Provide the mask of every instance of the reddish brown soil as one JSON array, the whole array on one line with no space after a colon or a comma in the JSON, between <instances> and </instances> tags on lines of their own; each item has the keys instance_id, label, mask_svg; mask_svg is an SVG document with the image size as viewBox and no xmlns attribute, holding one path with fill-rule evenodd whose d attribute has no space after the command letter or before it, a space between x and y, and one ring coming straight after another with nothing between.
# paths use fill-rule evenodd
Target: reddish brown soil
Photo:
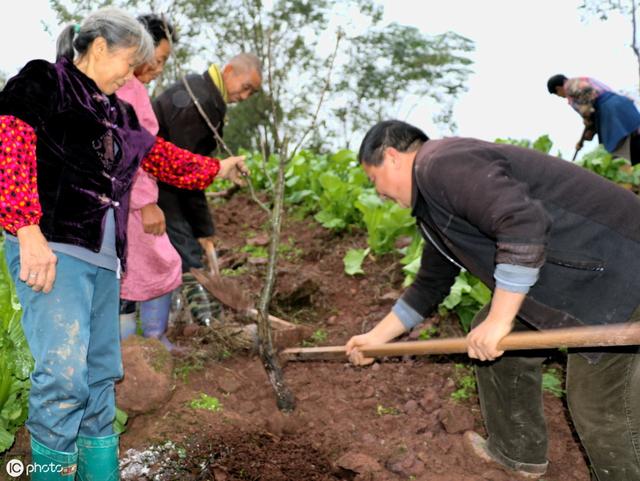
<instances>
[{"instance_id":1,"label":"reddish brown soil","mask_svg":"<svg viewBox=\"0 0 640 481\"><path fill-rule=\"evenodd\" d=\"M160 411L132 419L121 441L121 453L132 447L140 451L150 445L172 440L177 446L143 479L186 480L253 480L276 481L336 480L517 481L517 476L478 460L465 450L461 433L466 429L484 430L476 398L455 402L451 398L459 371L454 364L467 361L463 357L390 360L362 369L340 362L289 363L285 368L286 381L296 396L297 406L293 413L285 416L276 409L273 392L259 360L248 354L237 354L222 362L209 360L199 369L183 368L176 377L174 396ZM344 343L350 336L368 330L387 312L399 292L403 276L394 255L365 261L366 275L354 278L343 274L342 258L349 248L366 246L366 236L360 232L336 236L309 220L289 220L283 231L283 240L293 247L280 261L273 313L288 320L310 324L313 330L323 329L329 334L323 344ZM239 279L253 294L259 291L265 266L236 251L262 231L266 216L245 196L237 195L215 211L222 261L248 269ZM588 481L590 475L566 417L562 401L545 393L546 412L550 440L548 481ZM195 410L187 405L201 393L219 398L224 408L220 411ZM196 338L177 337L178 343L207 350ZM456 334L456 327L443 323L438 326L445 335Z\"/></svg>"}]
</instances>

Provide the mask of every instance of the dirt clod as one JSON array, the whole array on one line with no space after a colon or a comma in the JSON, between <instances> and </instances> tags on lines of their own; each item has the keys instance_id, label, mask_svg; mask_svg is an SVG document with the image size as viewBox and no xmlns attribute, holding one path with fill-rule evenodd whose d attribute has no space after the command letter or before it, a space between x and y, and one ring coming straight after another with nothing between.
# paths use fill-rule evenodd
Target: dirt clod
<instances>
[{"instance_id":1,"label":"dirt clod","mask_svg":"<svg viewBox=\"0 0 640 481\"><path fill-rule=\"evenodd\" d=\"M365 454L357 452L348 452L339 458L336 462L337 467L362 476L358 479L367 479L368 476L371 479L376 479L371 476L384 470L380 463L373 458Z\"/></svg>"},{"instance_id":2,"label":"dirt clod","mask_svg":"<svg viewBox=\"0 0 640 481\"><path fill-rule=\"evenodd\" d=\"M136 336L132 336L122 342L122 360L125 375L120 383L116 384L116 402L119 408L131 415L135 415L152 412L163 406L171 398L173 382L172 378L173 360L171 355L159 340L143 338Z\"/></svg>"},{"instance_id":3,"label":"dirt clod","mask_svg":"<svg viewBox=\"0 0 640 481\"><path fill-rule=\"evenodd\" d=\"M438 418L442 423L447 433L452 434L463 433L467 431L473 430L475 421L473 415L466 406L462 406L458 404L447 404L439 413Z\"/></svg>"}]
</instances>

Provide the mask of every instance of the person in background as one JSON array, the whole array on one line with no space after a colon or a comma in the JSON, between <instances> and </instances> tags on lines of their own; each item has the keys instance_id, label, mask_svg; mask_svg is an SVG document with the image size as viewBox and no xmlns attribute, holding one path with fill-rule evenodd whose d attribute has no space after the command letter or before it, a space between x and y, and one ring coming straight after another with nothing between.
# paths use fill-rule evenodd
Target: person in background
<instances>
[{"instance_id":1,"label":"person in background","mask_svg":"<svg viewBox=\"0 0 640 481\"><path fill-rule=\"evenodd\" d=\"M244 101L260 88L262 80L261 63L254 54L242 53L233 57L222 69L213 64L205 73L187 75L168 88L152 102L159 124L159 135L180 147L199 154L207 155L218 147L218 140L208 123L213 125L221 139L228 104ZM210 301L205 291L190 272L190 268L203 268L203 252L213 248L214 225L204 191L188 191L159 182L159 204L165 215L167 231L171 242L181 256L184 292L194 320L203 325L209 325L213 317ZM185 80L207 118L203 117L186 86Z\"/></svg>"},{"instance_id":2,"label":"person in background","mask_svg":"<svg viewBox=\"0 0 640 481\"><path fill-rule=\"evenodd\" d=\"M22 324L35 363L31 378L27 427L31 436L33 481L72 480L76 472L81 481L109 481L118 480L118 436L112 431L115 415L114 382L122 376L118 321L119 271L126 269L126 227L131 182L140 165L157 178L182 188L203 189L217 175L237 176L245 169L242 158L231 158L224 161L193 154L176 147L142 128L131 106L118 100L114 93L132 78L136 66L153 61L153 41L138 20L117 9L105 8L90 14L81 25L69 25L59 35L57 61L31 60L0 92L0 223L6 234L5 257L23 309Z\"/></svg>"},{"instance_id":3,"label":"person in background","mask_svg":"<svg viewBox=\"0 0 640 481\"><path fill-rule=\"evenodd\" d=\"M637 132L640 127L640 114L632 100L625 96L615 93L607 86L595 79L587 77L568 78L560 73L548 78L547 87L549 93L566 98L571 107L581 115L585 126L583 135L575 147L577 151L582 148L584 140L591 140L597 133L600 142L608 152L615 156L627 159L634 165L640 162L640 137Z\"/></svg>"},{"instance_id":4,"label":"person in background","mask_svg":"<svg viewBox=\"0 0 640 481\"><path fill-rule=\"evenodd\" d=\"M385 343L421 322L445 298L462 267L493 289L492 301L478 314L467 337L469 358L477 359L476 371L479 399L488 436L487 441L471 430L463 437L471 453L536 480L547 470L547 437L542 400L542 367L545 352L505 353L498 349L499 342L511 331L619 323L619 327L640 320L640 202L636 195L587 170L534 150L464 138L429 139L419 128L394 120L377 123L365 136L357 158L379 194L411 209L425 242L420 268L414 281L390 311L371 331L350 338L345 348L354 364L371 363L360 352L364 347ZM640 479L640 350L639 346L569 350L567 369L567 401L573 422L599 481L627 481Z\"/></svg>"},{"instance_id":5,"label":"person in background","mask_svg":"<svg viewBox=\"0 0 640 481\"><path fill-rule=\"evenodd\" d=\"M120 334L122 341L136 332L136 303L140 301L140 317L143 337L158 338L171 352L178 353L182 352L166 337L169 317L172 291L181 285L181 265L180 256L170 242L166 232L164 214L157 204L158 188L154 177L140 167L134 178L131 194L127 230L128 247L127 256L128 268L121 281L121 294ZM154 44L154 60L139 66L134 72L134 76L115 93L118 97L132 105L143 128L155 136L158 131L158 124L145 86L160 75L171 53L172 46L177 40L173 26L164 16L150 14L137 17L152 37Z\"/></svg>"}]
</instances>

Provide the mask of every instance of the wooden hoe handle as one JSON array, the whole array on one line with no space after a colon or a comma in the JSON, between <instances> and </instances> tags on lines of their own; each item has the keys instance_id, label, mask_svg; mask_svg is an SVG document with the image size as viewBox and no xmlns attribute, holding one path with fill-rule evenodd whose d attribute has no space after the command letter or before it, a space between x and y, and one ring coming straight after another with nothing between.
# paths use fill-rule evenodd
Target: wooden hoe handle
<instances>
[{"instance_id":1,"label":"wooden hoe handle","mask_svg":"<svg viewBox=\"0 0 640 481\"><path fill-rule=\"evenodd\" d=\"M640 322L619 324L557 329L542 331L515 332L505 337L498 345L499 350L518 350L589 347L640 345ZM371 347L361 350L365 357L371 357L467 353L467 342L465 337L455 338L388 343ZM346 360L345 346L325 346L327 347L293 348L283 350L281 355L286 361L319 360Z\"/></svg>"}]
</instances>

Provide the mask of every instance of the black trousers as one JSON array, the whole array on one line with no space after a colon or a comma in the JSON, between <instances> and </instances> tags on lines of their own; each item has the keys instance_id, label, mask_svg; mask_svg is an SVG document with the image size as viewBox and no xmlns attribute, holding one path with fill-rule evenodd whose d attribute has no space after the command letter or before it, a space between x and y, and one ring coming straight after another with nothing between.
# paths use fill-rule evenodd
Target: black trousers
<instances>
[{"instance_id":1,"label":"black trousers","mask_svg":"<svg viewBox=\"0 0 640 481\"><path fill-rule=\"evenodd\" d=\"M597 481L629 481L640 480L640 347L607 349L597 363L591 363L576 351L568 354L566 387L569 410L576 430L588 456ZM546 463L547 437L542 398L542 364L546 357L542 351L535 352L507 353L494 362L479 363L476 368L479 395L484 421L489 435L487 445L493 457L512 469L527 469L528 464L538 465ZM485 318L488 312L488 307L479 312L474 321L475 325ZM517 321L515 330L529 329L523 322Z\"/></svg>"},{"instance_id":2,"label":"black trousers","mask_svg":"<svg viewBox=\"0 0 640 481\"><path fill-rule=\"evenodd\" d=\"M630 135L630 155L631 159L630 160L632 165L636 165L636 164L640 163L640 134L635 132Z\"/></svg>"},{"instance_id":3,"label":"black trousers","mask_svg":"<svg viewBox=\"0 0 640 481\"><path fill-rule=\"evenodd\" d=\"M185 273L189 272L191 268L203 268L203 262L202 261L204 252L199 242L196 234L185 212L189 207L188 203L179 195L173 190L159 183L159 191L158 204L165 216L166 230L171 243L180 255L182 262L182 272ZM211 223L210 217L207 222Z\"/></svg>"}]
</instances>

